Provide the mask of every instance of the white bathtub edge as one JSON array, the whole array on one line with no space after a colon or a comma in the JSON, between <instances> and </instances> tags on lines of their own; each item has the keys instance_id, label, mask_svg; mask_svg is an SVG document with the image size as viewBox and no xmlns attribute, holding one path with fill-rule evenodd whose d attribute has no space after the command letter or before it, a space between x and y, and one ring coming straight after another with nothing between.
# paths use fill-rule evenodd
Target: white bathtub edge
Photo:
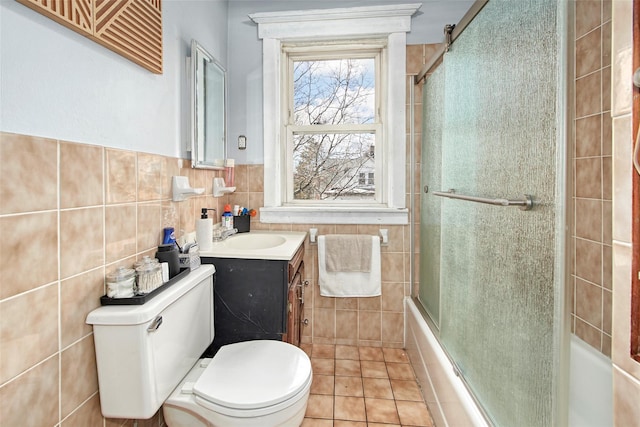
<instances>
[{"instance_id":1,"label":"white bathtub edge","mask_svg":"<svg viewBox=\"0 0 640 427\"><path fill-rule=\"evenodd\" d=\"M432 401L428 403L437 426L440 419L447 427L461 426L465 423L471 422L473 426L482 427L489 427L480 410L462 382L455 374L452 366L429 327L411 298L405 297L406 333L405 346L415 370L419 380L422 379L423 387L430 387L435 397L435 408ZM447 411L445 407L451 407L451 402L443 402L440 396L446 393L450 396L450 390L438 390L437 382L432 380L432 375L429 374L426 362L427 358L425 353L429 352L436 357L438 367L444 374L449 387L454 391L458 399L456 407L464 411L466 420L461 422L459 411ZM424 348L420 345L418 337L422 338L422 342L430 348Z\"/></svg>"}]
</instances>

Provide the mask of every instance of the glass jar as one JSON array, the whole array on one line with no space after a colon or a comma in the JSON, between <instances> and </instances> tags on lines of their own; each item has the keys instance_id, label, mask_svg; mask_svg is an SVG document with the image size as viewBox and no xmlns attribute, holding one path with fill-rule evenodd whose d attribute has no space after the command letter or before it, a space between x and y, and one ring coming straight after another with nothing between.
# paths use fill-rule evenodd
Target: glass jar
<instances>
[{"instance_id":1,"label":"glass jar","mask_svg":"<svg viewBox=\"0 0 640 427\"><path fill-rule=\"evenodd\" d=\"M162 273L162 268L157 259L146 256L136 264L137 284L137 294L146 294L154 290L163 284Z\"/></svg>"},{"instance_id":2,"label":"glass jar","mask_svg":"<svg viewBox=\"0 0 640 427\"><path fill-rule=\"evenodd\" d=\"M135 292L135 271L121 266L106 276L107 292L107 296L111 298L125 298L134 296Z\"/></svg>"}]
</instances>

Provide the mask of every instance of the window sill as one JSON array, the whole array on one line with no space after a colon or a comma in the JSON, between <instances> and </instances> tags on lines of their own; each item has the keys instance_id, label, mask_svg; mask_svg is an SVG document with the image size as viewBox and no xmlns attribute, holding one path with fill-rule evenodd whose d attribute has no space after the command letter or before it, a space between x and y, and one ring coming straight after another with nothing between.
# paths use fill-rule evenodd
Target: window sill
<instances>
[{"instance_id":1,"label":"window sill","mask_svg":"<svg viewBox=\"0 0 640 427\"><path fill-rule=\"evenodd\" d=\"M266 207L260 208L260 222L265 223L321 224L374 224L397 225L404 225L408 224L408 209L404 208L384 208L362 207L316 207Z\"/></svg>"}]
</instances>

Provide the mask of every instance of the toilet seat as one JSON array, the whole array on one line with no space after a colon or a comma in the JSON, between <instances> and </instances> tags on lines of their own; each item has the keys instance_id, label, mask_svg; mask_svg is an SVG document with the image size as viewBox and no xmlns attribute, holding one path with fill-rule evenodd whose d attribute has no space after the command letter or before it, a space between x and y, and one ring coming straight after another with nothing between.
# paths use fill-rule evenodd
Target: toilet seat
<instances>
[{"instance_id":1,"label":"toilet seat","mask_svg":"<svg viewBox=\"0 0 640 427\"><path fill-rule=\"evenodd\" d=\"M304 351L292 345L283 342L267 340L257 340L230 344L222 347L208 365L193 386L193 392L198 403L211 410L227 415L238 417L253 417L272 413L290 405L307 394L312 380L312 373L310 361Z\"/></svg>"}]
</instances>

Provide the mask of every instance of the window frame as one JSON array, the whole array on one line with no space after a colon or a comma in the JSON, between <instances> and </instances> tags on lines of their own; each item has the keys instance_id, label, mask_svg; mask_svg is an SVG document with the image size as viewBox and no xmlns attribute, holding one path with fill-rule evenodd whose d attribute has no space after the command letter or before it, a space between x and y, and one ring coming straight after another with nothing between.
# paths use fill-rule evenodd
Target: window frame
<instances>
[{"instance_id":1,"label":"window frame","mask_svg":"<svg viewBox=\"0 0 640 427\"><path fill-rule=\"evenodd\" d=\"M287 65L283 68L284 96L283 103L286 113L282 115L283 140L281 142L285 147L284 158L285 190L281 204L286 207L303 206L314 206L319 208L340 206L385 207L388 199L385 186L377 185L374 200L302 200L294 198L293 167L293 156L294 134L327 134L371 133L375 135L376 147L384 151L385 144L383 118L380 111L384 111L384 97L386 82L384 70L386 62L386 41L373 39L339 41L332 43L304 42L282 43L282 63ZM373 123L361 124L311 125L295 125L294 120L294 63L298 61L329 60L333 59L373 59L375 71L374 79L375 91L374 119ZM374 158L375 172L380 176L384 176L383 162Z\"/></svg>"},{"instance_id":2,"label":"window frame","mask_svg":"<svg viewBox=\"0 0 640 427\"><path fill-rule=\"evenodd\" d=\"M403 225L408 223L408 210L406 206L406 104L406 34L411 28L411 17L419 9L420 4L393 5L277 12L261 12L248 15L258 26L258 36L263 42L263 115L264 147L264 207L260 208L260 221L264 223L338 224L394 224ZM383 70L386 74L387 84L384 95L386 99L384 137L386 142L384 152L376 152L382 159L382 166L386 171L384 180L378 179L379 184L385 186L388 199L383 206L290 206L284 205L286 186L283 177L284 147L282 141L282 115L287 114L283 100L283 67L282 44L296 41L321 41L327 43L348 39L355 40L382 39L387 43L387 60Z\"/></svg>"}]
</instances>

